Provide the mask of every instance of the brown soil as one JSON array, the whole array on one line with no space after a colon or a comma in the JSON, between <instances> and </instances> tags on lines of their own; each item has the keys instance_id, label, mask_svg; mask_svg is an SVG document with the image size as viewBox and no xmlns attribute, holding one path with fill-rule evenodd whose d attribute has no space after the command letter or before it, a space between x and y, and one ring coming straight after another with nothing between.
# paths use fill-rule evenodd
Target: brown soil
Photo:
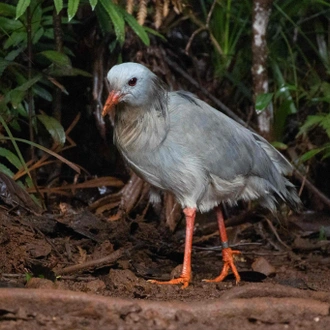
<instances>
[{"instance_id":1,"label":"brown soil","mask_svg":"<svg viewBox=\"0 0 330 330\"><path fill-rule=\"evenodd\" d=\"M329 329L330 314L329 242L326 238L328 218L315 215L312 222L301 221L304 216L290 218L285 222L268 221L244 222L228 231L235 248L242 251L242 256L236 263L243 280L236 286L231 275L222 283L213 284L202 282L202 278L211 278L217 276L222 266L219 242L213 222L207 220L213 216L200 217L196 227L193 255L193 281L187 289L183 290L178 286L148 284L147 279L168 279L180 272L180 266L183 256L184 226L173 234L156 221L148 221L142 219L113 221L97 217L86 211L63 216L46 215L40 216L11 216L4 212L0 213L0 254L1 285L0 294L0 329L219 329L319 329Z\"/></svg>"}]
</instances>

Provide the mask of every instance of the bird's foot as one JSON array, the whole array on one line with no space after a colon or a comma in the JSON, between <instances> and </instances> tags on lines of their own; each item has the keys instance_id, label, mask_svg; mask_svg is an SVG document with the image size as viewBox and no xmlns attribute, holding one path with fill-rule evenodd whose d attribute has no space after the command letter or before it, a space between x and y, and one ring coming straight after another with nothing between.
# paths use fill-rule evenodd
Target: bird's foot
<instances>
[{"instance_id":1,"label":"bird's foot","mask_svg":"<svg viewBox=\"0 0 330 330\"><path fill-rule=\"evenodd\" d=\"M219 276L213 279L205 279L202 281L207 282L220 282L228 275L229 269L231 269L236 279L236 283L237 285L240 281L240 276L238 272L234 263L234 255L238 255L242 252L235 250L230 249L232 248L224 248L222 251L223 260L224 264L223 268Z\"/></svg>"},{"instance_id":2,"label":"bird's foot","mask_svg":"<svg viewBox=\"0 0 330 330\"><path fill-rule=\"evenodd\" d=\"M174 285L179 284L183 284L181 288L182 289L184 289L188 287L190 281L190 277L188 276L181 275L179 278L177 278L167 281L149 280L147 281L150 283L159 284L163 285L164 284Z\"/></svg>"}]
</instances>

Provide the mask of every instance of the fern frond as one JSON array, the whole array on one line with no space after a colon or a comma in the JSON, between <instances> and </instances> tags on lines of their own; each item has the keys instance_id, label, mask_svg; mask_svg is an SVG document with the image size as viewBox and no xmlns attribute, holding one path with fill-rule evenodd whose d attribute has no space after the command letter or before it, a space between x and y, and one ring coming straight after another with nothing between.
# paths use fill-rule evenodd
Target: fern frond
<instances>
[{"instance_id":1,"label":"fern frond","mask_svg":"<svg viewBox=\"0 0 330 330\"><path fill-rule=\"evenodd\" d=\"M154 22L156 29L159 29L160 25L161 26L163 18L163 4L161 0L156 0L155 3L155 9Z\"/></svg>"},{"instance_id":2,"label":"fern frond","mask_svg":"<svg viewBox=\"0 0 330 330\"><path fill-rule=\"evenodd\" d=\"M130 14L134 13L133 12L134 6L134 0L127 0L126 7L126 11Z\"/></svg>"},{"instance_id":3,"label":"fern frond","mask_svg":"<svg viewBox=\"0 0 330 330\"><path fill-rule=\"evenodd\" d=\"M139 3L139 7L137 15L137 20L140 25L143 25L145 22L147 15L147 0L140 0Z\"/></svg>"},{"instance_id":4,"label":"fern frond","mask_svg":"<svg viewBox=\"0 0 330 330\"><path fill-rule=\"evenodd\" d=\"M164 0L163 3L163 18L166 18L169 13L169 8L170 0Z\"/></svg>"},{"instance_id":5,"label":"fern frond","mask_svg":"<svg viewBox=\"0 0 330 330\"><path fill-rule=\"evenodd\" d=\"M183 6L182 1L178 0L171 0L174 10L177 13L175 14L180 14L182 12L183 8Z\"/></svg>"}]
</instances>

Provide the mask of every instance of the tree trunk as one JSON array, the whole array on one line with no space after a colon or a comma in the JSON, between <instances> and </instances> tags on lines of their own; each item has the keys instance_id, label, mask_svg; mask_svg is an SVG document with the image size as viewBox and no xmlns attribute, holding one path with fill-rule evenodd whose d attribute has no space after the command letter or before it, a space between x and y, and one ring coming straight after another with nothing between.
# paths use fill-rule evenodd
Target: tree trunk
<instances>
[{"instance_id":1,"label":"tree trunk","mask_svg":"<svg viewBox=\"0 0 330 330\"><path fill-rule=\"evenodd\" d=\"M267 66L267 59L268 55L267 50L267 46L266 33L271 11L271 7L273 0L254 0L253 5L253 18L252 16L253 28L252 53L253 62L252 71L254 102L256 102L257 95L268 93L269 89ZM273 118L273 109L271 101L265 110L258 113L258 125L260 134L269 139L271 136L271 130Z\"/></svg>"}]
</instances>

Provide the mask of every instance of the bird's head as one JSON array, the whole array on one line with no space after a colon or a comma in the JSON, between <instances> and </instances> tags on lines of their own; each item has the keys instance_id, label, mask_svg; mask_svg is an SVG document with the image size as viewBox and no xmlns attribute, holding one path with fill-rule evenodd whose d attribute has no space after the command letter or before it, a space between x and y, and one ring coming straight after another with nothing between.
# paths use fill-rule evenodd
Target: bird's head
<instances>
[{"instance_id":1,"label":"bird's head","mask_svg":"<svg viewBox=\"0 0 330 330\"><path fill-rule=\"evenodd\" d=\"M148 108L156 95L155 94L163 92L164 88L158 77L143 65L136 63L124 63L112 67L107 76L110 86L110 92L102 112L102 116L104 116L112 110L114 106L120 103L124 103L131 107L143 107Z\"/></svg>"}]
</instances>

